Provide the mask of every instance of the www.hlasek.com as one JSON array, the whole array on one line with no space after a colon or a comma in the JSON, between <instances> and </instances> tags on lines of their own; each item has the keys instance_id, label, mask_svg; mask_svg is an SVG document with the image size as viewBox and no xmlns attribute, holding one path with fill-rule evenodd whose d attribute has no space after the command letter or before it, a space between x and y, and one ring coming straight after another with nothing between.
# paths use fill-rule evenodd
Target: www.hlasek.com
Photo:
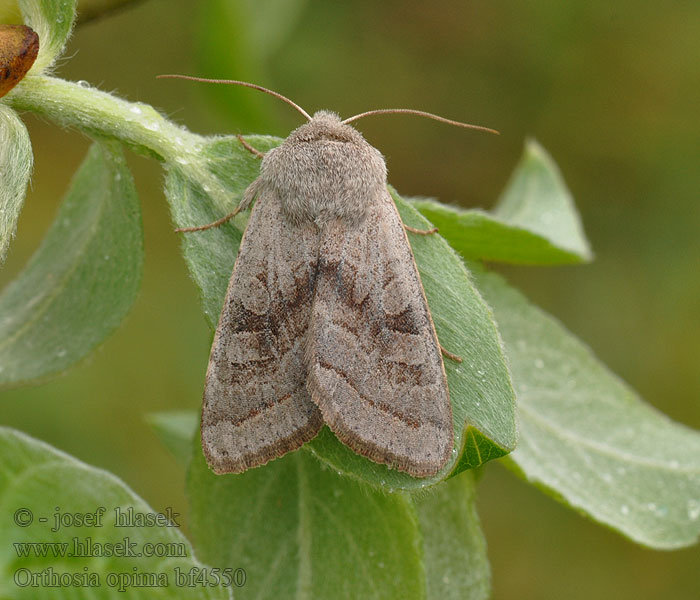
<instances>
[{"instance_id":1,"label":"www.hlasek.com","mask_svg":"<svg viewBox=\"0 0 700 600\"><path fill-rule=\"evenodd\" d=\"M13 541L14 551L21 565L22 558L31 560L31 568L19 566L13 574L14 584L19 587L100 587L104 585L122 592L132 588L159 587L242 587L246 580L246 571L241 569L192 566L192 559L188 559L189 544L182 541L143 541L141 532L131 529L130 534L115 538L114 534L124 528L177 528L179 515L168 508L164 513L140 512L131 507L117 507L109 511L104 507L98 507L92 512L68 512L56 507L51 518L36 514L28 508L18 508L14 514L15 524L23 529L44 524L51 535L81 532L81 528L88 528L91 535L65 537L60 541ZM76 570L57 570L53 567L37 568L37 560L89 559L101 557L148 560L148 568L123 564L123 571L95 571L84 565ZM154 559L168 559L168 571L155 569L161 562ZM182 565L173 564L172 558L183 558Z\"/></svg>"}]
</instances>

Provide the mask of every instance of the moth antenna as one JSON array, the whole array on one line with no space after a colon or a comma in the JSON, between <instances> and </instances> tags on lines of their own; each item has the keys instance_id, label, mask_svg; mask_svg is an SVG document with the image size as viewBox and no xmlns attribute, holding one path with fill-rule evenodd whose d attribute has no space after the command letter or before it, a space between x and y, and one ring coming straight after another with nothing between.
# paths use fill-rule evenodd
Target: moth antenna
<instances>
[{"instance_id":1,"label":"moth antenna","mask_svg":"<svg viewBox=\"0 0 700 600\"><path fill-rule=\"evenodd\" d=\"M478 130L500 135L500 132L494 129L482 126L465 123L448 119L434 114L419 110L411 109L380 109L369 111L353 116L342 121L344 124L348 124L361 118L372 115L383 114L390 114L399 113L416 115L428 118L448 124L460 127Z\"/></svg>"},{"instance_id":2,"label":"moth antenna","mask_svg":"<svg viewBox=\"0 0 700 600\"><path fill-rule=\"evenodd\" d=\"M156 76L156 78L174 78L200 82L211 83L230 84L243 86L255 89L266 93L282 100L294 108L304 116L307 120L311 121L311 117L305 110L288 98L275 91L268 89L258 85L242 81L234 80L212 79L176 74L164 74Z\"/></svg>"}]
</instances>

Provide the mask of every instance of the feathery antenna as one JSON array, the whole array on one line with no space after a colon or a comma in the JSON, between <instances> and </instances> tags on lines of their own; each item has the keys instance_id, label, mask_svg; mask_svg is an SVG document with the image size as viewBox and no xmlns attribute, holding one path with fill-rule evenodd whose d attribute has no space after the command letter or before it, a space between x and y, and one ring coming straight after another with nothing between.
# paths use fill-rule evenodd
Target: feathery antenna
<instances>
[{"instance_id":1,"label":"feathery antenna","mask_svg":"<svg viewBox=\"0 0 700 600\"><path fill-rule=\"evenodd\" d=\"M307 120L311 121L311 116L303 109L291 100L276 92L258 85L246 82L235 80L212 79L202 78L191 76L175 74L164 74L156 76L156 78L173 78L201 82L239 85L255 89L266 93L282 100L294 108L304 116Z\"/></svg>"},{"instance_id":2,"label":"feathery antenna","mask_svg":"<svg viewBox=\"0 0 700 600\"><path fill-rule=\"evenodd\" d=\"M379 114L387 114L400 113L417 115L435 120L455 126L483 131L500 135L500 132L494 129L482 126L474 125L448 119L434 114L419 110L409 109L379 109L366 112L353 116L342 121L343 123L348 124L361 118L368 116Z\"/></svg>"}]
</instances>

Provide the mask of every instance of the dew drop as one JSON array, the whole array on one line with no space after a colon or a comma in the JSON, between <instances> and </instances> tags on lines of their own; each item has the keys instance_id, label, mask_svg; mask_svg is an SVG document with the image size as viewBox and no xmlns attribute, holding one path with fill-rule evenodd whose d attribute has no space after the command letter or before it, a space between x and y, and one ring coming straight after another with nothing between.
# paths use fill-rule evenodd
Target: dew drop
<instances>
[{"instance_id":1,"label":"dew drop","mask_svg":"<svg viewBox=\"0 0 700 600\"><path fill-rule=\"evenodd\" d=\"M689 518L693 521L696 521L700 516L700 501L693 499L687 500L687 510Z\"/></svg>"},{"instance_id":2,"label":"dew drop","mask_svg":"<svg viewBox=\"0 0 700 600\"><path fill-rule=\"evenodd\" d=\"M601 474L601 478L607 483L611 483L613 482L613 478L612 475L606 472L605 472Z\"/></svg>"},{"instance_id":3,"label":"dew drop","mask_svg":"<svg viewBox=\"0 0 700 600\"><path fill-rule=\"evenodd\" d=\"M84 80L79 80L77 83L78 86L82 88L89 88L91 87L89 82Z\"/></svg>"},{"instance_id":4,"label":"dew drop","mask_svg":"<svg viewBox=\"0 0 700 600\"><path fill-rule=\"evenodd\" d=\"M620 508L620 510L621 514L626 515L630 514L629 513L629 507L626 505L622 505Z\"/></svg>"},{"instance_id":5,"label":"dew drop","mask_svg":"<svg viewBox=\"0 0 700 600\"><path fill-rule=\"evenodd\" d=\"M383 562L379 562L378 565L379 568L382 569L385 567L385 566Z\"/></svg>"},{"instance_id":6,"label":"dew drop","mask_svg":"<svg viewBox=\"0 0 700 600\"><path fill-rule=\"evenodd\" d=\"M60 358L64 357L67 353L68 352L64 349L62 349L57 352L57 356Z\"/></svg>"},{"instance_id":7,"label":"dew drop","mask_svg":"<svg viewBox=\"0 0 700 600\"><path fill-rule=\"evenodd\" d=\"M130 113L131 112L138 115L142 114L142 111L140 107L136 106L132 106L130 109Z\"/></svg>"}]
</instances>

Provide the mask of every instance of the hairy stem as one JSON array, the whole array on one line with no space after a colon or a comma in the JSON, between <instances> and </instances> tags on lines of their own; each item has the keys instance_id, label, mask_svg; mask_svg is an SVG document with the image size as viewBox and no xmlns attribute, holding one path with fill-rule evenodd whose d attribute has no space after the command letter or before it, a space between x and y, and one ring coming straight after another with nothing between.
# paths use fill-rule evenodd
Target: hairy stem
<instances>
[{"instance_id":1,"label":"hairy stem","mask_svg":"<svg viewBox=\"0 0 700 600\"><path fill-rule=\"evenodd\" d=\"M206 167L206 163L201 154L207 139L169 121L148 104L128 102L114 95L98 90L83 82L72 82L48 76L28 76L2 100L17 110L32 112L63 126L77 129L92 137L117 139L137 153L152 157L164 163L177 164L180 170L194 180L201 182L218 201L229 196L216 178Z\"/></svg>"}]
</instances>

